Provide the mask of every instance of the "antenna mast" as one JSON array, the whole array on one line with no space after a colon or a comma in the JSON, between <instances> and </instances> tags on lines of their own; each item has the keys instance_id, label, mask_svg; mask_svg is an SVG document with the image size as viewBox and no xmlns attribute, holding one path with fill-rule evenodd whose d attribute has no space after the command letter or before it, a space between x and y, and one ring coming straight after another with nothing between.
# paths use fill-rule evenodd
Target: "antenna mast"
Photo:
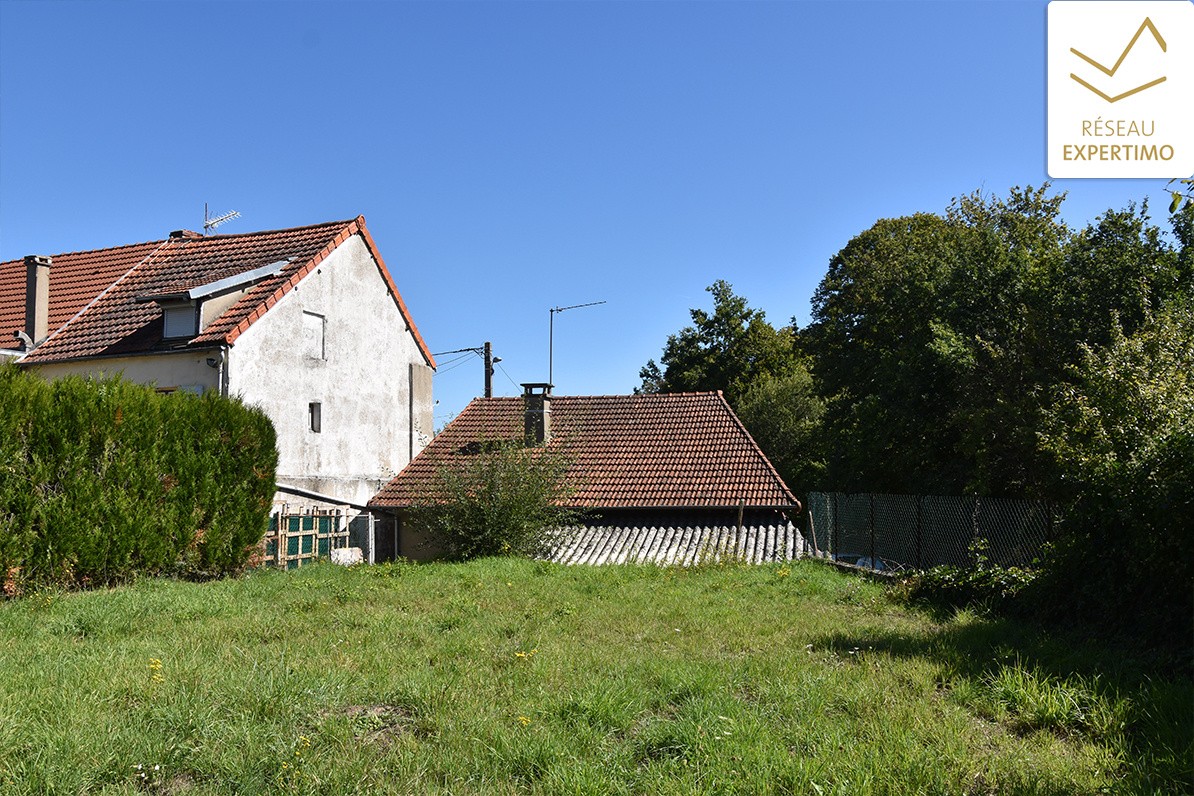
<instances>
[{"instance_id":1,"label":"antenna mast","mask_svg":"<svg viewBox=\"0 0 1194 796\"><path fill-rule=\"evenodd\" d=\"M213 217L209 216L208 204L205 201L204 210L204 217L203 234L206 236L209 232L224 223L240 217L241 214L237 211L233 210L218 216Z\"/></svg>"},{"instance_id":2,"label":"antenna mast","mask_svg":"<svg viewBox=\"0 0 1194 796\"><path fill-rule=\"evenodd\" d=\"M553 377L553 349L554 327L554 314L573 309L599 305L607 303L605 300L599 301L575 305L560 307L554 307L549 309L549 374L548 383L554 385Z\"/></svg>"}]
</instances>

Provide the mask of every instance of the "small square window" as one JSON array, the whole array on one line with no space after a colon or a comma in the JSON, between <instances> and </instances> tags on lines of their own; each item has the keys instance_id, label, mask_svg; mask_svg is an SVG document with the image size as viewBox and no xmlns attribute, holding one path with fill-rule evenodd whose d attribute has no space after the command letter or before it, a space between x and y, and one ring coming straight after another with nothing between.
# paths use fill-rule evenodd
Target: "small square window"
<instances>
[{"instance_id":1,"label":"small square window","mask_svg":"<svg viewBox=\"0 0 1194 796\"><path fill-rule=\"evenodd\" d=\"M310 402L308 406L309 420L309 427L312 432L317 433L321 432L321 402Z\"/></svg>"}]
</instances>

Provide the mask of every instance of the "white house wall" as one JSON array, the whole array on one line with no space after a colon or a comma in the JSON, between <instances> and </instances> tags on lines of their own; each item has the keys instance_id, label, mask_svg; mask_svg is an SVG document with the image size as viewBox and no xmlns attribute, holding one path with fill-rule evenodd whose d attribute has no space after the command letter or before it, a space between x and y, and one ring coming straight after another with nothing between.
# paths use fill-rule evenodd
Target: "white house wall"
<instances>
[{"instance_id":1,"label":"white house wall","mask_svg":"<svg viewBox=\"0 0 1194 796\"><path fill-rule=\"evenodd\" d=\"M425 445L432 435L430 371L362 237L355 235L340 246L236 340L227 357L228 392L262 408L276 425L279 453L278 482L363 504ZM320 431L311 431L309 407L314 401L320 405Z\"/></svg>"}]
</instances>

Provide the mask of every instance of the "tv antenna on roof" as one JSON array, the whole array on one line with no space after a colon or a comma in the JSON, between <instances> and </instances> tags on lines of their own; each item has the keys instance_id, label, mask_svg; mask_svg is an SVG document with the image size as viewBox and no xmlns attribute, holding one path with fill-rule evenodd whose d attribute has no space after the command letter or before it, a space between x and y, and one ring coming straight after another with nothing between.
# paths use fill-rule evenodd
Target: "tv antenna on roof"
<instances>
[{"instance_id":1,"label":"tv antenna on roof","mask_svg":"<svg viewBox=\"0 0 1194 796\"><path fill-rule=\"evenodd\" d=\"M240 213L234 210L215 217L209 216L208 205L209 204L205 203L204 210L204 221L203 230L205 235L222 224L240 217Z\"/></svg>"},{"instance_id":2,"label":"tv antenna on roof","mask_svg":"<svg viewBox=\"0 0 1194 796\"><path fill-rule=\"evenodd\" d=\"M605 300L560 307L554 307L549 309L549 374L548 383L554 385L553 378L553 349L554 327L554 315L567 310L600 305L607 303Z\"/></svg>"}]
</instances>

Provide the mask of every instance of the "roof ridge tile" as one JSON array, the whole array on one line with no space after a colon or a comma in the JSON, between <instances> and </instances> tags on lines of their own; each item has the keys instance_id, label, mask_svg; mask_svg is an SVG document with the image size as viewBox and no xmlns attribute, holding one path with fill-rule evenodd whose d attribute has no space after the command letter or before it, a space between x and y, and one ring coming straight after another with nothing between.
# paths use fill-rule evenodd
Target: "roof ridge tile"
<instances>
[{"instance_id":1,"label":"roof ridge tile","mask_svg":"<svg viewBox=\"0 0 1194 796\"><path fill-rule=\"evenodd\" d=\"M145 241L136 243L124 244L96 249L89 249L65 252L48 255L51 259L60 258L77 257L82 255L97 254L148 246L158 246L170 240L168 237L164 239ZM0 267L17 264L22 265L25 261L21 258L0 262Z\"/></svg>"},{"instance_id":2,"label":"roof ridge tile","mask_svg":"<svg viewBox=\"0 0 1194 796\"><path fill-rule=\"evenodd\" d=\"M164 238L132 243L109 246L92 249L83 249L47 255L53 258L77 257L83 255L99 254L140 247L158 245L171 242L178 243L223 240L241 237L262 236L296 232L321 228L343 226L359 221L363 221L363 216L358 216L354 219L324 222L296 227L205 235L195 238ZM0 267L16 264L23 264L23 258L1 261Z\"/></svg>"}]
</instances>

